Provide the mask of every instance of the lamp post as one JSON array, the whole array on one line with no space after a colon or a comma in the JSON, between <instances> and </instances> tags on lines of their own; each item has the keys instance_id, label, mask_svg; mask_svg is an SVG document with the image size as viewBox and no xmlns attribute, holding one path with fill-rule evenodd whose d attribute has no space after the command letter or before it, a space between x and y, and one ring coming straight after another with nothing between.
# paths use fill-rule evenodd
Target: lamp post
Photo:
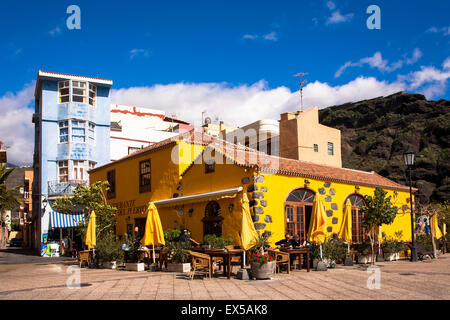
<instances>
[{"instance_id":1,"label":"lamp post","mask_svg":"<svg viewBox=\"0 0 450 320\"><path fill-rule=\"evenodd\" d=\"M412 192L412 182L411 173L412 167L414 164L414 156L415 156L414 152L410 149L403 154L405 163L408 166L409 170L410 195L411 219L411 225L412 239L411 258L410 262L416 262L418 261L416 248L415 243L415 238L414 217L413 201Z\"/></svg>"}]
</instances>

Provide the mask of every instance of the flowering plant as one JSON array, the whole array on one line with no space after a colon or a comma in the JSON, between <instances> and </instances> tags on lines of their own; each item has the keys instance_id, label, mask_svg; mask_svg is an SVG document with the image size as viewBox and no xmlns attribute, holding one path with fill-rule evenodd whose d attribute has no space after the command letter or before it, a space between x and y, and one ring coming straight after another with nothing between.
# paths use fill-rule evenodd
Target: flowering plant
<instances>
[{"instance_id":1,"label":"flowering plant","mask_svg":"<svg viewBox=\"0 0 450 320\"><path fill-rule=\"evenodd\" d=\"M274 258L266 253L264 254L252 253L249 260L251 261L249 262L257 262L261 264L263 264L269 262L274 261Z\"/></svg>"}]
</instances>

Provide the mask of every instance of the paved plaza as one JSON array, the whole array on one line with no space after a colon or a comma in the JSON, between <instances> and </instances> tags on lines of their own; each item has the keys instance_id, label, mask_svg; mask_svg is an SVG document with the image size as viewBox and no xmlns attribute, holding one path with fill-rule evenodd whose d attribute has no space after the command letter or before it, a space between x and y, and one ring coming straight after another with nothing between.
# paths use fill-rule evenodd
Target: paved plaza
<instances>
[{"instance_id":1,"label":"paved plaza","mask_svg":"<svg viewBox=\"0 0 450 320\"><path fill-rule=\"evenodd\" d=\"M233 277L230 281L220 274L212 279L198 277L191 281L184 274L164 272L137 272L117 270L82 268L79 274L81 284L78 289L66 287L70 276L76 277L76 273L68 273L76 263L69 258L43 258L25 254L12 250L2 250L0 254L0 299L26 299L65 300L82 299L95 300L99 299L142 300L305 300L351 300L356 299L373 300L450 299L450 253L430 261L413 263L406 260L377 263L380 271L381 289L368 289L367 280L374 273L368 273L365 266L357 265L346 267L340 265L325 272L303 270L280 274L276 274L273 280L239 280ZM240 267L234 267L233 272L237 272Z\"/></svg>"}]
</instances>

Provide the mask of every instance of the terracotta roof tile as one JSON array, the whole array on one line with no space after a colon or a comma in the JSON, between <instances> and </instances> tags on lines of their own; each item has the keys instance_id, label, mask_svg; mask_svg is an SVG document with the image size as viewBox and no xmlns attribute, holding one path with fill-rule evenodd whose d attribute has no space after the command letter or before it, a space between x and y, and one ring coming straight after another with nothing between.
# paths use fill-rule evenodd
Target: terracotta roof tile
<instances>
[{"instance_id":1,"label":"terracotta roof tile","mask_svg":"<svg viewBox=\"0 0 450 320\"><path fill-rule=\"evenodd\" d=\"M262 152L241 145L237 145L220 139L216 139L208 145L208 148L212 148L236 164L245 167L257 168L261 171L276 174L291 175L314 179L338 182L363 186L376 186L404 191L408 191L409 187L397 183L374 172L369 172L345 168L341 168L317 164L309 162L268 155ZM189 169L188 167L185 172Z\"/></svg>"},{"instance_id":2,"label":"terracotta roof tile","mask_svg":"<svg viewBox=\"0 0 450 320\"><path fill-rule=\"evenodd\" d=\"M138 156L152 152L173 145L178 141L182 140L194 144L204 145L223 155L233 163L246 167L255 168L261 171L275 174L290 175L333 182L338 182L363 186L377 186L397 190L408 191L409 187L397 183L374 172L367 172L358 170L321 165L309 162L284 158L266 154L262 152L238 144L234 144L221 139L216 138L204 133L193 130L165 140L142 149L109 164L91 170L92 172L104 167ZM181 175L183 175L194 165L203 154L202 152Z\"/></svg>"}]
</instances>

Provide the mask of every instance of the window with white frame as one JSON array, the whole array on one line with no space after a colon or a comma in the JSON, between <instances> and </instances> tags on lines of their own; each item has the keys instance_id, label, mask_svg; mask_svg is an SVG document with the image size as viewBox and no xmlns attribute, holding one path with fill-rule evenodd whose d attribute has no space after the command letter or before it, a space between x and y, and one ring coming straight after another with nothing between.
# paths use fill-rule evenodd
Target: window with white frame
<instances>
[{"instance_id":1,"label":"window with white frame","mask_svg":"<svg viewBox=\"0 0 450 320\"><path fill-rule=\"evenodd\" d=\"M82 103L86 103L86 82L74 81L72 81L72 101L75 102Z\"/></svg>"},{"instance_id":2,"label":"window with white frame","mask_svg":"<svg viewBox=\"0 0 450 320\"><path fill-rule=\"evenodd\" d=\"M86 161L78 160L73 160L73 176L74 180L84 180L85 162Z\"/></svg>"},{"instance_id":3,"label":"window with white frame","mask_svg":"<svg viewBox=\"0 0 450 320\"><path fill-rule=\"evenodd\" d=\"M59 99L59 103L64 103L69 102L70 98L70 93L69 80L65 81L62 81L58 83Z\"/></svg>"},{"instance_id":4,"label":"window with white frame","mask_svg":"<svg viewBox=\"0 0 450 320\"><path fill-rule=\"evenodd\" d=\"M58 123L59 127L59 142L62 143L67 143L69 139L68 137L69 135L69 121L61 121Z\"/></svg>"},{"instance_id":5,"label":"window with white frame","mask_svg":"<svg viewBox=\"0 0 450 320\"><path fill-rule=\"evenodd\" d=\"M58 178L59 182L68 182L68 160L64 160L62 161L58 161Z\"/></svg>"},{"instance_id":6,"label":"window with white frame","mask_svg":"<svg viewBox=\"0 0 450 320\"><path fill-rule=\"evenodd\" d=\"M95 145L95 124L90 122L88 122L88 143L92 145Z\"/></svg>"},{"instance_id":7,"label":"window with white frame","mask_svg":"<svg viewBox=\"0 0 450 320\"><path fill-rule=\"evenodd\" d=\"M328 155L334 155L334 144L332 142L328 142Z\"/></svg>"},{"instance_id":8,"label":"window with white frame","mask_svg":"<svg viewBox=\"0 0 450 320\"><path fill-rule=\"evenodd\" d=\"M59 103L75 102L80 103L86 103L88 102L90 106L95 106L97 93L97 87L94 85L86 82L80 81L67 80L58 82L59 99Z\"/></svg>"},{"instance_id":9,"label":"window with white frame","mask_svg":"<svg viewBox=\"0 0 450 320\"><path fill-rule=\"evenodd\" d=\"M72 133L71 137L71 141L74 142L86 142L85 137L85 121L76 120L72 120L71 123L71 133Z\"/></svg>"},{"instance_id":10,"label":"window with white frame","mask_svg":"<svg viewBox=\"0 0 450 320\"><path fill-rule=\"evenodd\" d=\"M97 87L95 85L89 84L89 103L91 106L95 106L96 97L97 91Z\"/></svg>"}]
</instances>

